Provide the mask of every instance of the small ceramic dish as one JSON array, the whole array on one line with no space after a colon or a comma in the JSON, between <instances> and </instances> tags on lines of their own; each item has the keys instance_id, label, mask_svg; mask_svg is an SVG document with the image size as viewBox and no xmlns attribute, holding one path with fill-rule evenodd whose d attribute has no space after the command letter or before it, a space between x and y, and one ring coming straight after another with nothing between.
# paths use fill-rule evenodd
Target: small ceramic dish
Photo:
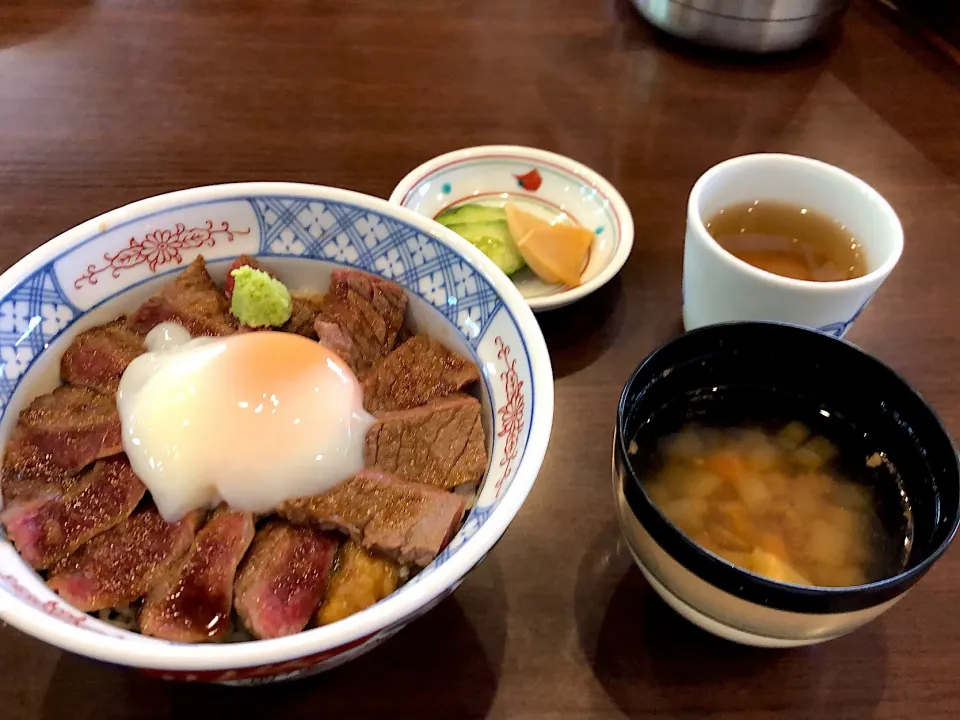
<instances>
[{"instance_id":1,"label":"small ceramic dish","mask_svg":"<svg viewBox=\"0 0 960 720\"><path fill-rule=\"evenodd\" d=\"M655 351L639 367L625 386L619 406L613 456L614 495L621 529L639 567L657 593L679 614L711 633L742 644L769 647L791 647L823 642L850 632L879 616L899 601L945 551L956 533L960 506L960 472L956 450L936 414L906 382L882 363L850 344L815 331L771 323L734 323L714 325L687 333ZM784 407L797 408L802 420L821 415L851 462L862 452L865 459L880 451L888 460L864 477L864 481L889 484L906 496L912 511L912 532L905 535L909 552L898 574L869 584L846 587L821 587L773 581L735 565L695 543L658 509L644 487L643 478L656 468L656 447L665 434L690 421L729 424L730 389L737 392L737 412L750 413L742 399L775 392L774 413ZM880 510L885 526L895 524L900 504ZM750 419L750 424L773 420L765 415Z\"/></svg>"},{"instance_id":2,"label":"small ceramic dish","mask_svg":"<svg viewBox=\"0 0 960 720\"><path fill-rule=\"evenodd\" d=\"M505 145L467 148L436 157L412 171L394 189L390 201L432 218L451 208L470 202L499 206L512 201L525 210L550 221L561 220L590 229L595 237L578 287L544 283L526 267L510 277L534 311L559 308L576 301L595 291L614 277L624 264L632 248L634 232L632 216L624 200L609 182L590 168L563 156L531 148Z\"/></svg>"}]
</instances>

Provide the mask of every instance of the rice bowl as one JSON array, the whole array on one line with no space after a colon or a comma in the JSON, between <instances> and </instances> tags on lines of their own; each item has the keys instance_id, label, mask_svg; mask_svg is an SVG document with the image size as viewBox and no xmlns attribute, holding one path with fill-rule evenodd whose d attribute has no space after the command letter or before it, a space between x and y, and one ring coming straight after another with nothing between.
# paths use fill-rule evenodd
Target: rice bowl
<instances>
[{"instance_id":1,"label":"rice bowl","mask_svg":"<svg viewBox=\"0 0 960 720\"><path fill-rule=\"evenodd\" d=\"M0 618L26 632L65 649L119 664L159 671L166 677L238 683L259 678L295 677L339 664L373 647L448 594L495 543L521 505L536 476L548 439L553 410L552 377L543 337L521 297L478 252L438 225L380 200L333 189L287 184L246 184L195 189L141 201L78 226L31 254L0 277L0 305L21 309L28 325L0 338L8 368L0 392L4 405L0 434L7 440L18 412L32 396L53 386L59 354L76 333L137 305L183 263L202 251L215 273L243 252L266 260L296 286L324 284L335 267L355 267L402 284L411 298L411 315L417 325L474 360L483 371L481 390L485 423L490 441L490 469L464 526L437 559L387 600L336 624L282 639L196 647L142 637L116 629L125 619L120 612L107 623L80 614L48 591L7 542L0 546Z\"/></svg>"}]
</instances>

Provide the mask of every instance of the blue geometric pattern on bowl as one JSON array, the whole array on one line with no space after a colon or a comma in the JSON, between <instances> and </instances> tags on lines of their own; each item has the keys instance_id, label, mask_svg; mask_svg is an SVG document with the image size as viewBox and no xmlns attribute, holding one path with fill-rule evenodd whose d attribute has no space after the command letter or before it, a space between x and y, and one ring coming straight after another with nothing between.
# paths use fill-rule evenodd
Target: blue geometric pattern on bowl
<instances>
[{"instance_id":1,"label":"blue geometric pattern on bowl","mask_svg":"<svg viewBox=\"0 0 960 720\"><path fill-rule=\"evenodd\" d=\"M110 229L112 233L149 218L160 226L181 212L207 208L214 213L232 203L248 203L259 223L259 256L302 257L352 267L392 279L439 310L459 330L474 349L480 344L491 321L503 310L519 338L517 322L503 304L492 285L449 247L427 236L414 226L348 203L292 197L257 197L203 202L164 210L151 216L141 216ZM54 339L83 315L58 282L54 267L58 261L103 238L102 232L83 240L48 263L0 299L0 417L22 377ZM139 265L119 269L111 279L131 278L95 304L115 298L145 281L175 273L201 253L218 262L239 255L237 243L211 244L163 259L152 275L133 281L146 270ZM499 497L488 504L473 508L460 532L435 561L412 581L417 583L450 558L484 524L499 503ZM533 392L528 386L529 399L528 418L533 416ZM499 482L514 472L512 462Z\"/></svg>"},{"instance_id":2,"label":"blue geometric pattern on bowl","mask_svg":"<svg viewBox=\"0 0 960 720\"><path fill-rule=\"evenodd\" d=\"M284 255L303 256L325 260L369 271L403 284L439 309L475 346L488 319L497 313L500 301L494 289L452 250L423 234L416 228L361 208L340 203L313 201L296 198L265 198L254 201L254 206L260 225L260 253L264 255Z\"/></svg>"},{"instance_id":3,"label":"blue geometric pattern on bowl","mask_svg":"<svg viewBox=\"0 0 960 720\"><path fill-rule=\"evenodd\" d=\"M29 369L35 359L48 345L50 341L71 325L78 311L65 297L51 270L51 264L30 276L0 301L0 415L18 385L20 377Z\"/></svg>"}]
</instances>

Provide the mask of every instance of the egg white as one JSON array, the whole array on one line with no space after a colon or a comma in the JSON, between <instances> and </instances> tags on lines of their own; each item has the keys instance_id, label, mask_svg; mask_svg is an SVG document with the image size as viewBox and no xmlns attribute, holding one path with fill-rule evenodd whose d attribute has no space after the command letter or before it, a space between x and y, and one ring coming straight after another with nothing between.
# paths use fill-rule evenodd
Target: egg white
<instances>
[{"instance_id":1,"label":"egg white","mask_svg":"<svg viewBox=\"0 0 960 720\"><path fill-rule=\"evenodd\" d=\"M146 340L148 352L134 360L123 375L117 399L123 433L123 446L134 470L148 488L162 516L172 523L196 508L213 507L223 500L236 509L267 513L286 499L323 493L363 469L364 439L374 419L362 408L362 390L356 376L336 354L314 341L287 333L259 332L220 338L193 338L180 326L166 322L151 331Z\"/></svg>"}]
</instances>

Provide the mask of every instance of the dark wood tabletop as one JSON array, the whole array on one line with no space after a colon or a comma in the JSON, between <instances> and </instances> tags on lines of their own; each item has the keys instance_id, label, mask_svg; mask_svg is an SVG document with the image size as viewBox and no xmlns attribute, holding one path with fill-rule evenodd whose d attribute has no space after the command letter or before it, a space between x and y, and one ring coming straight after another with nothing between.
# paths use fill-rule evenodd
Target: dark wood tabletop
<instances>
[{"instance_id":1,"label":"dark wood tabletop","mask_svg":"<svg viewBox=\"0 0 960 720\"><path fill-rule=\"evenodd\" d=\"M552 440L538 482L504 539L449 600L370 654L328 674L291 684L238 689L167 683L58 651L7 627L0 627L0 715L4 720L231 717L745 718L960 718L960 551L949 552L904 600L881 619L846 638L808 649L766 652L721 642L687 624L659 601L632 564L617 530L610 488L610 440L619 393L630 372L649 351L680 332L680 278L686 197L698 174L723 158L756 151L790 151L840 165L874 185L898 210L907 236L903 260L848 336L905 375L936 407L955 436L960 434L960 339L960 72L950 59L921 41L872 1L855 2L839 36L799 54L761 61L695 51L658 35L643 24L625 0L423 0L414 3L385 0L0 0L0 267L5 267L64 229L124 203L175 189L226 181L289 180L340 186L386 197L403 174L434 155L475 144L512 143L541 147L577 158L606 176L625 196L636 222L635 248L620 276L601 291L567 309L539 316L556 374L556 411Z\"/></svg>"}]
</instances>

